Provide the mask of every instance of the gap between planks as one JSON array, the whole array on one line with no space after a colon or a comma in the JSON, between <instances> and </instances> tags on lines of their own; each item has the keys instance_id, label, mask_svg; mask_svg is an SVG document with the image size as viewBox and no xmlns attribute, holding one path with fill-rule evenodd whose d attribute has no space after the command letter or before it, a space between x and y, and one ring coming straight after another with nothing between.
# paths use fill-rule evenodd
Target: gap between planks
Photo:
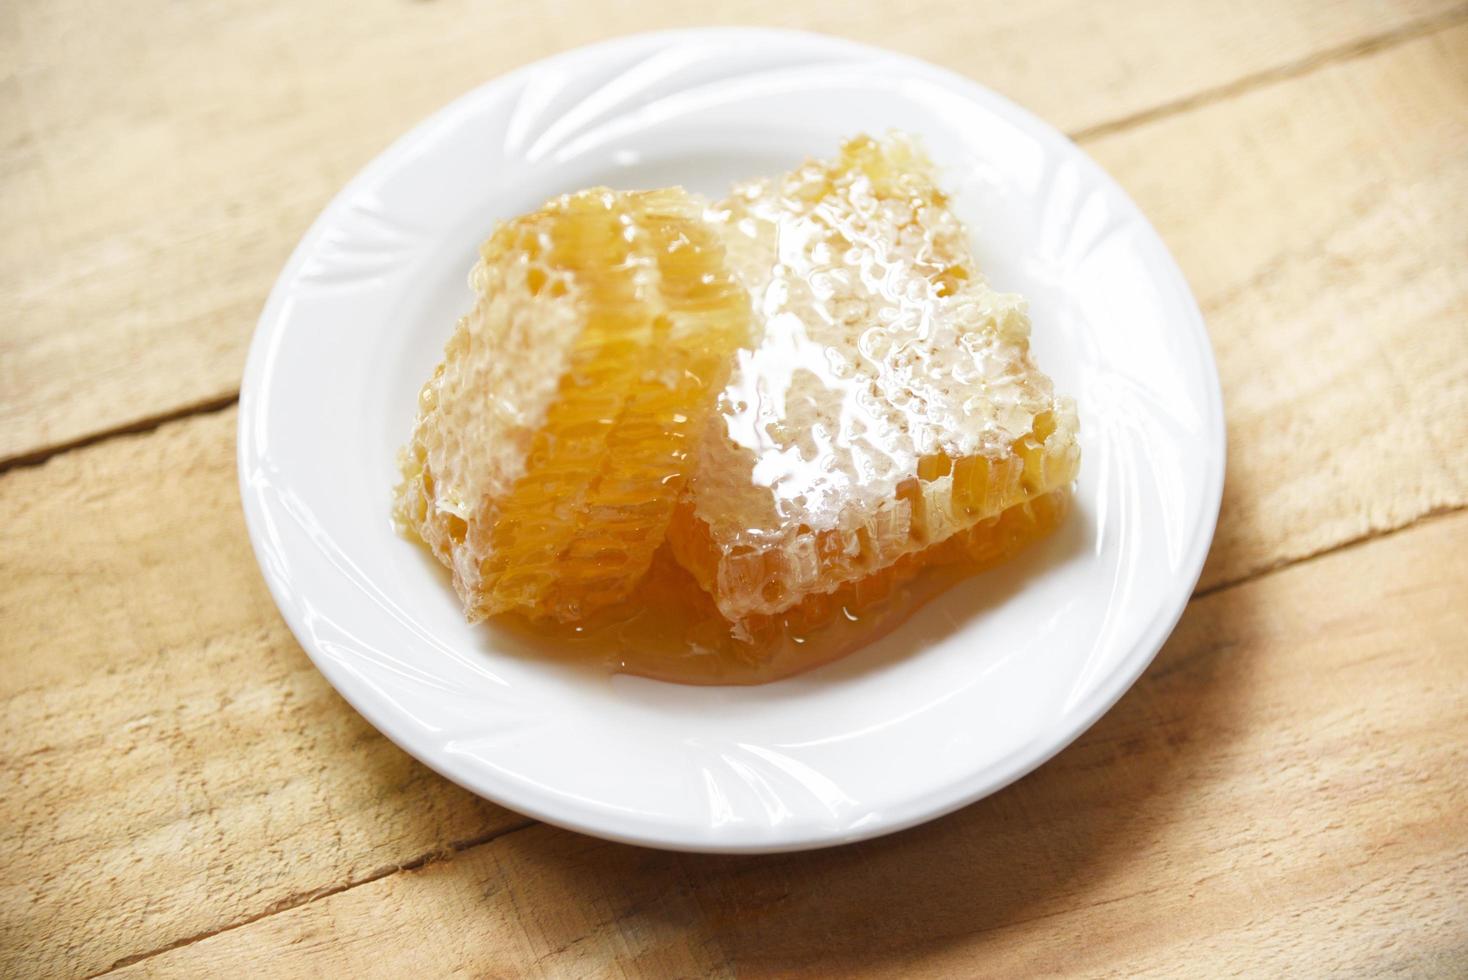
<instances>
[{"instance_id":1,"label":"gap between planks","mask_svg":"<svg viewBox=\"0 0 1468 980\"><path fill-rule=\"evenodd\" d=\"M262 911L214 929L180 939L152 950L123 957L104 970L88 975L87 980L91 980L182 947L240 928L269 917L379 880L401 872L417 870L429 864L450 859L456 854L487 844L500 837L538 825L539 821L527 817L518 823L460 841L453 842L446 847L425 853L406 862L386 866L357 879L292 895L272 903Z\"/></svg>"},{"instance_id":2,"label":"gap between planks","mask_svg":"<svg viewBox=\"0 0 1468 980\"><path fill-rule=\"evenodd\" d=\"M1374 542L1379 539L1454 515L1468 508L1466 504L1451 504L1432 508L1417 515L1405 523L1372 529L1362 534L1336 542L1328 546L1292 557L1281 558L1252 570L1243 575L1194 590L1188 603L1246 584L1275 573Z\"/></svg>"},{"instance_id":3,"label":"gap between planks","mask_svg":"<svg viewBox=\"0 0 1468 980\"><path fill-rule=\"evenodd\" d=\"M1450 28L1468 20L1468 3L1454 9L1404 24L1392 30L1321 50L1300 59L1253 73L1232 81L1114 119L1078 129L1068 134L1073 141L1080 143L1108 136L1149 123L1168 118L1279 83L1295 79L1327 67L1359 58Z\"/></svg>"},{"instance_id":4,"label":"gap between planks","mask_svg":"<svg viewBox=\"0 0 1468 980\"><path fill-rule=\"evenodd\" d=\"M1076 143L1089 142L1303 76L1330 66L1363 57L1468 21L1468 2L1454 9L1399 26L1395 29L1319 51L1294 61L1243 76L1239 79L1117 118L1078 129L1066 134ZM103 429L75 439L46 446L0 459L0 477L12 469L41 465L53 457L122 436L152 432L163 425L195 415L220 411L238 402L238 388L227 393L166 412Z\"/></svg>"},{"instance_id":5,"label":"gap between planks","mask_svg":"<svg viewBox=\"0 0 1468 980\"><path fill-rule=\"evenodd\" d=\"M121 436L149 434L168 424L181 421L195 416L221 412L237 404L240 396L237 389L224 395L188 404L173 410L93 432L75 439L15 455L0 461L0 478L11 470L40 466L53 458L100 444Z\"/></svg>"},{"instance_id":6,"label":"gap between planks","mask_svg":"<svg viewBox=\"0 0 1468 980\"><path fill-rule=\"evenodd\" d=\"M180 939L149 951L129 955L118 960L105 970L89 975L86 980L92 980L163 954L249 925L269 917L369 884L398 873L417 870L433 863L450 860L459 854L491 843L510 834L541 825L540 821L527 818L514 825L452 843L447 847L428 852L403 863L386 866L357 879L296 894L275 902L260 912L222 926ZM1396 527L1379 529L1296 558L1282 561L1244 576L1197 591L1190 598L1188 603L1245 585L1268 576L1429 524L1436 523L1468 509L1468 505L1455 505L1430 511Z\"/></svg>"}]
</instances>

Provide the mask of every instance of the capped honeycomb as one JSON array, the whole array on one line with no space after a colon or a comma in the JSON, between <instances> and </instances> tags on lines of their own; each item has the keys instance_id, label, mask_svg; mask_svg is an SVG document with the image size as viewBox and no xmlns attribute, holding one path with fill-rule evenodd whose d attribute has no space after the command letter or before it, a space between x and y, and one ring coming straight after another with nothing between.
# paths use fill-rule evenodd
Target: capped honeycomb
<instances>
[{"instance_id":1,"label":"capped honeycomb","mask_svg":"<svg viewBox=\"0 0 1468 980\"><path fill-rule=\"evenodd\" d=\"M880 589L886 570L1018 506L1069 485L1079 466L1075 411L1032 362L1024 300L991 289L979 274L964 230L936 185L932 165L908 138L853 139L834 160L808 162L785 176L743 184L709 213L722 232L733 269L750 294L759 342L741 352L701 445L693 475L667 534L672 553L710 595L725 618L750 630L804 604L828 605L847 588Z\"/></svg>"},{"instance_id":2,"label":"capped honeycomb","mask_svg":"<svg viewBox=\"0 0 1468 980\"><path fill-rule=\"evenodd\" d=\"M693 448L702 435L716 394L728 379L734 351L749 341L748 293L729 271L720 237L702 219L702 204L677 188L632 194L595 189L555 199L534 213L502 223L484 245L469 280L478 298L447 344L444 360L422 390L416 427L402 458L403 480L396 493L395 516L401 526L421 538L447 567L471 621L513 609L534 618L575 620L626 595L648 569L690 471Z\"/></svg>"}]
</instances>

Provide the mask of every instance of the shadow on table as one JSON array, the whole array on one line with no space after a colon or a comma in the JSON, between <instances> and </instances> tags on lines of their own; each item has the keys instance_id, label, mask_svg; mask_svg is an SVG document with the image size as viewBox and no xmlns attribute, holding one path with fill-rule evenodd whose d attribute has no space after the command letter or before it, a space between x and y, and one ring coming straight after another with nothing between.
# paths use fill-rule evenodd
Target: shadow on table
<instances>
[{"instance_id":1,"label":"shadow on table","mask_svg":"<svg viewBox=\"0 0 1468 980\"><path fill-rule=\"evenodd\" d=\"M1066 751L1010 788L935 822L871 842L806 853L749 857L673 854L607 843L545 827L516 835L513 877L534 876L537 894L571 896L590 904L577 915L536 914L536 925L553 949L572 945L601 923L655 945L704 945L711 959L762 972L808 968L834 974L918 952L938 956L946 945L961 943L970 957L984 948L986 936L1125 892L1107 884L1126 875L1160 884L1162 908L1177 900L1160 868L1158 843L1181 808L1197 803L1216 774L1253 676L1230 652L1254 632L1253 590L1241 587L1193 604L1150 669L1117 706ZM1032 966L1044 963L1044 949L1025 950Z\"/></svg>"}]
</instances>

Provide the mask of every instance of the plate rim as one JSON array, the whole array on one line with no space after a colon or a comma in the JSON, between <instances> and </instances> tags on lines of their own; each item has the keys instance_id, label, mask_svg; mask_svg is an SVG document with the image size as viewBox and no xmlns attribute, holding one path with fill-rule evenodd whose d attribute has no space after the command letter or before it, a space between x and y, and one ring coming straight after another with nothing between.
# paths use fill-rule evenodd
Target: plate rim
<instances>
[{"instance_id":1,"label":"plate rim","mask_svg":"<svg viewBox=\"0 0 1468 980\"><path fill-rule=\"evenodd\" d=\"M299 645L335 690L384 737L444 778L511 811L554 826L625 844L689 852L722 853L777 853L843 845L894 833L952 813L1003 789L1048 762L1088 730L1131 689L1165 643L1192 599L1217 527L1227 463L1226 419L1215 354L1200 307L1173 255L1160 234L1114 177L1063 132L1013 101L965 75L917 57L877 46L812 31L757 27L714 27L664 30L626 34L561 51L489 78L425 117L378 153L335 193L298 242L274 282L253 332L240 385L236 442L237 478L250 545L272 598ZM751 837L718 839L688 825L624 819L615 825L555 809L556 797L521 793L512 779L493 785L466 772L455 772L417 744L389 713L363 697L347 669L317 650L291 591L267 571L261 505L250 489L255 402L261 397L263 366L275 336L282 331L283 306L309 256L361 188L392 169L424 139L499 90L535 72L617 49L734 37L804 43L816 52L883 60L934 79L959 96L993 105L1032 134L1063 143L1088 162L1160 258L1153 279L1167 280L1188 313L1186 329L1195 335L1194 349L1207 384L1199 399L1208 412L1203 424L1209 441L1198 522L1183 552L1178 583L1188 585L1160 608L1127 653L1082 703L1061 717L1047 738L1023 745L960 778L905 800L902 808L877 812L877 818L855 829L823 827L778 839ZM607 817L606 811L587 809L588 815Z\"/></svg>"}]
</instances>

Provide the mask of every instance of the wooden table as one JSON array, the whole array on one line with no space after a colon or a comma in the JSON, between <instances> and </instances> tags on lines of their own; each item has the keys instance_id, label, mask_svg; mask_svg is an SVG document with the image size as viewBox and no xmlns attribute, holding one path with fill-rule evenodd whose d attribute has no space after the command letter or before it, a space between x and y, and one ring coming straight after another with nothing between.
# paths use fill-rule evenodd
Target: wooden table
<instances>
[{"instance_id":1,"label":"wooden table","mask_svg":"<svg viewBox=\"0 0 1468 980\"><path fill-rule=\"evenodd\" d=\"M0 6L0 604L0 975L843 975L1468 975L1468 154L1468 7L1459 0L1354 0L869 2L736 0L706 9L720 22L803 26L888 45L967 73L1062 126L1125 185L1169 241L1205 309L1219 361L1229 418L1230 468L1218 535L1194 600L1157 662L1112 712L1053 762L1009 789L931 825L858 846L780 857L702 857L634 849L551 829L468 795L404 755L350 709L311 666L271 604L245 538L234 475L235 399L246 345L270 283L313 216L352 173L416 120L478 82L536 57L612 34L691 22L646 0L308 3L16 0Z\"/></svg>"}]
</instances>

